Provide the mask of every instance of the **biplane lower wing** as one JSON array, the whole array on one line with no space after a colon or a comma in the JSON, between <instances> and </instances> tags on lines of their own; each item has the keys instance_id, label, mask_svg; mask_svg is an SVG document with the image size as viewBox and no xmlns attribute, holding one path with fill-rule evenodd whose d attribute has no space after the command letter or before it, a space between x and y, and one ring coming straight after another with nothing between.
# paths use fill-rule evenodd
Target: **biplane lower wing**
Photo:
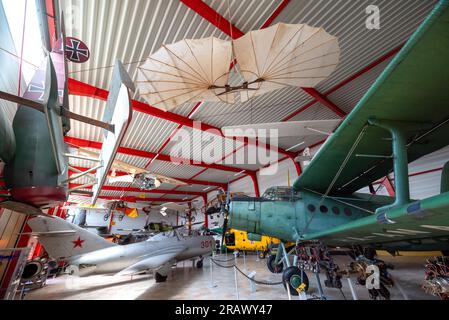
<instances>
[{"instance_id":1,"label":"biplane lower wing","mask_svg":"<svg viewBox=\"0 0 449 320\"><path fill-rule=\"evenodd\" d=\"M416 246L423 250L426 244L434 251L440 241L442 248L447 248L447 243L449 239L449 191L433 197L418 201L399 207L394 208L383 214L370 216L345 224L324 231L305 234L303 240L318 239L331 246L344 246L360 244L361 245L388 246L388 242L395 243L396 248L401 247L396 244L402 244L403 248Z\"/></svg>"},{"instance_id":2,"label":"biplane lower wing","mask_svg":"<svg viewBox=\"0 0 449 320\"><path fill-rule=\"evenodd\" d=\"M407 144L408 163L422 156L437 150L449 144L449 96L447 88L449 81L449 1L441 0L431 13L391 62L353 110L330 138L325 143L309 165L295 182L294 186L297 190L306 189L321 193L348 195L389 174L393 168L391 134L385 129L371 125L370 120L374 119L401 122Z\"/></svg>"}]
</instances>

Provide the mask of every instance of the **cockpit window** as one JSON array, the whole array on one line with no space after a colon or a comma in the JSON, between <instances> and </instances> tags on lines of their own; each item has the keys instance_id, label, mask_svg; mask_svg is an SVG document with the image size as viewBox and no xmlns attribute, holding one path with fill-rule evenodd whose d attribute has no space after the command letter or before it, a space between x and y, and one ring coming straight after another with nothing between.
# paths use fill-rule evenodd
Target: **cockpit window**
<instances>
[{"instance_id":1,"label":"cockpit window","mask_svg":"<svg viewBox=\"0 0 449 320\"><path fill-rule=\"evenodd\" d=\"M280 201L294 201L300 199L301 197L300 193L292 188L293 187L271 187L273 188L268 188L262 196L264 198L269 200Z\"/></svg>"}]
</instances>

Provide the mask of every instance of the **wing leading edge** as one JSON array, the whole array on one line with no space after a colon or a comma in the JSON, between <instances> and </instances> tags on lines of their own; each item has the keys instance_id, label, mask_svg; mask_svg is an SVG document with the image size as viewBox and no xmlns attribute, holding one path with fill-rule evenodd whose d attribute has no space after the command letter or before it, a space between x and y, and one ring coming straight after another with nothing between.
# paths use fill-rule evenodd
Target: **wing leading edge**
<instances>
[{"instance_id":1,"label":"wing leading edge","mask_svg":"<svg viewBox=\"0 0 449 320\"><path fill-rule=\"evenodd\" d=\"M412 36L332 136L326 142L310 164L294 184L295 189L308 189L323 193L327 191L331 194L350 194L391 172L393 166L391 157L392 152L389 132L381 128L368 125L368 119L382 119L406 122L408 126L406 137L408 141L408 162L413 161L422 156L437 150L449 144L449 96L447 92L447 83L449 83L449 13L447 0L442 0ZM328 189L332 184L332 190Z\"/></svg>"}]
</instances>

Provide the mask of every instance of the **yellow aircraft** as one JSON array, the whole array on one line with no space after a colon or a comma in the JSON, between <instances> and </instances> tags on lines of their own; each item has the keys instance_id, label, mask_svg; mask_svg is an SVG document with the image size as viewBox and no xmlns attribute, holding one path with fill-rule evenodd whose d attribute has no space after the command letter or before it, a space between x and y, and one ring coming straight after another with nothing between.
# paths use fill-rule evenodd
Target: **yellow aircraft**
<instances>
[{"instance_id":1,"label":"yellow aircraft","mask_svg":"<svg viewBox=\"0 0 449 320\"><path fill-rule=\"evenodd\" d=\"M255 235L251 235L249 239L247 232L234 229L231 229L225 233L225 244L227 248L231 250L244 251L255 251L259 252L259 257L264 259L269 250L268 246L271 244L278 244L280 243L279 239L271 237L265 236L260 236L252 237Z\"/></svg>"}]
</instances>

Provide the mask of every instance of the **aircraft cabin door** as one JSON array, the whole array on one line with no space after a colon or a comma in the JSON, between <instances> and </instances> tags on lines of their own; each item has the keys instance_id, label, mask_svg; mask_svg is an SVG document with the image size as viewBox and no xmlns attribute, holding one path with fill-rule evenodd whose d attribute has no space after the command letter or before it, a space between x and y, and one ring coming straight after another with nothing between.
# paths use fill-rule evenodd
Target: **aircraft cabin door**
<instances>
[{"instance_id":1,"label":"aircraft cabin door","mask_svg":"<svg viewBox=\"0 0 449 320\"><path fill-rule=\"evenodd\" d=\"M248 213L247 228L248 232L250 232L257 233L260 228L261 203L255 199L251 199L253 200L248 201L248 209L247 207Z\"/></svg>"}]
</instances>

